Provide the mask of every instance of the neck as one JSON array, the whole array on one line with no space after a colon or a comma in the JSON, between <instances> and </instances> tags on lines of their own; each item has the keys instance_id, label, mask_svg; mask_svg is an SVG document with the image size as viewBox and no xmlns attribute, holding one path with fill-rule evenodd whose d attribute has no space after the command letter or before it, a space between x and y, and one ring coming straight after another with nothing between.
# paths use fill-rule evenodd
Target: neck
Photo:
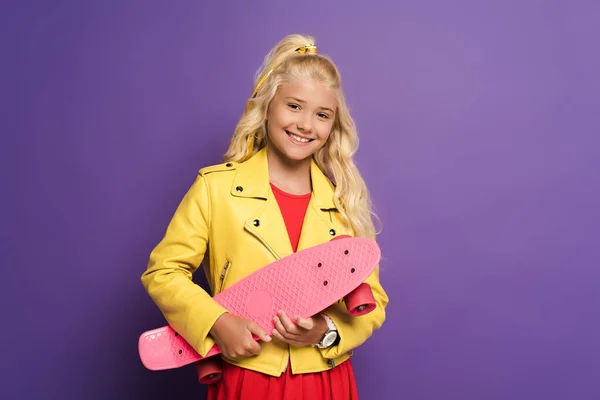
<instances>
[{"instance_id":1,"label":"neck","mask_svg":"<svg viewBox=\"0 0 600 400\"><path fill-rule=\"evenodd\" d=\"M291 194L304 194L308 193L312 190L311 185L310 171L311 163L311 159L309 158L300 161L290 160L278 154L271 146L267 146L267 157L269 168L269 174L270 182L282 190Z\"/></svg>"}]
</instances>

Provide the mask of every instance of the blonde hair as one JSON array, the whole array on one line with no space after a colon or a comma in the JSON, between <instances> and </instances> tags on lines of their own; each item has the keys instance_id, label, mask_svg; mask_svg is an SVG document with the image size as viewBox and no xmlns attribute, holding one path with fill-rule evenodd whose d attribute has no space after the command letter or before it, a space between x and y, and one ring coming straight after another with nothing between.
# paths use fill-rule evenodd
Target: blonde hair
<instances>
[{"instance_id":1,"label":"blonde hair","mask_svg":"<svg viewBox=\"0 0 600 400\"><path fill-rule=\"evenodd\" d=\"M347 227L354 231L355 236L374 237L377 233L371 216L378 218L374 212L368 189L353 160L354 155L358 149L359 141L357 130L346 103L341 85L341 76L334 62L326 56L314 53L306 54L299 54L298 49L315 44L313 37L295 34L285 37L270 50L256 74L255 81L256 95L250 99L235 129L229 148L224 157L225 161L243 162L267 145L265 121L269 105L281 85L292 78L309 79L316 79L335 92L337 103L337 109L331 133L326 144L312 156L314 161L325 175L335 184L334 203L346 222Z\"/></svg>"}]
</instances>

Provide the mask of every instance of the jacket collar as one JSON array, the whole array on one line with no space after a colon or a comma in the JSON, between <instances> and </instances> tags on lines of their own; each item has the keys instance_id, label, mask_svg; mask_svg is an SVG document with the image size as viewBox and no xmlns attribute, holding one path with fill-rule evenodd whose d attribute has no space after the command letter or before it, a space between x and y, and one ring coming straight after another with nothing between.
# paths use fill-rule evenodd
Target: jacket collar
<instances>
[{"instance_id":1,"label":"jacket collar","mask_svg":"<svg viewBox=\"0 0 600 400\"><path fill-rule=\"evenodd\" d=\"M240 197L268 199L270 188L267 153L265 147L259 151L248 160L238 165L237 172L231 188L231 193L233 196ZM334 205L333 198L335 187L311 158L311 178L313 198L317 207L322 210L335 210L336 206Z\"/></svg>"}]
</instances>

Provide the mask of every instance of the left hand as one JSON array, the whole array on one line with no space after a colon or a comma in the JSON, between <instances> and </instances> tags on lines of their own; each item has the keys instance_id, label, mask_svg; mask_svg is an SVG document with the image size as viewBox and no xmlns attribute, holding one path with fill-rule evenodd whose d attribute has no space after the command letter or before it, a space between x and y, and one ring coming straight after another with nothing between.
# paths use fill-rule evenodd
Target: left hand
<instances>
[{"instance_id":1,"label":"left hand","mask_svg":"<svg viewBox=\"0 0 600 400\"><path fill-rule=\"evenodd\" d=\"M323 317L319 315L306 319L296 316L293 322L283 311L279 311L278 316L274 317L275 327L271 335L293 346L308 346L319 343L328 329L327 323Z\"/></svg>"}]
</instances>

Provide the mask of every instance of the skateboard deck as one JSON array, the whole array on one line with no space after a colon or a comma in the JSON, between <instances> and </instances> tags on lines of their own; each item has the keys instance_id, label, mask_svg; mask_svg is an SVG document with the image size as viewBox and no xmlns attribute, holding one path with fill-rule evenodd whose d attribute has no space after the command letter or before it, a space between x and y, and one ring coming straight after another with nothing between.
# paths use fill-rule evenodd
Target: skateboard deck
<instances>
[{"instance_id":1,"label":"skateboard deck","mask_svg":"<svg viewBox=\"0 0 600 400\"><path fill-rule=\"evenodd\" d=\"M278 260L245 277L214 297L214 300L234 315L246 318L255 322L269 333L274 329L273 317L282 309L288 316L298 315L307 318L317 314L344 297L350 314L356 316L372 311L376 306L369 286L362 283L371 273L379 262L381 255L379 247L374 240L364 238L340 237L328 242L300 251ZM143 332L139 339L138 350L143 365L149 370L161 370L177 368L220 354L220 351L216 345L202 358L182 337L169 326Z\"/></svg>"}]
</instances>

